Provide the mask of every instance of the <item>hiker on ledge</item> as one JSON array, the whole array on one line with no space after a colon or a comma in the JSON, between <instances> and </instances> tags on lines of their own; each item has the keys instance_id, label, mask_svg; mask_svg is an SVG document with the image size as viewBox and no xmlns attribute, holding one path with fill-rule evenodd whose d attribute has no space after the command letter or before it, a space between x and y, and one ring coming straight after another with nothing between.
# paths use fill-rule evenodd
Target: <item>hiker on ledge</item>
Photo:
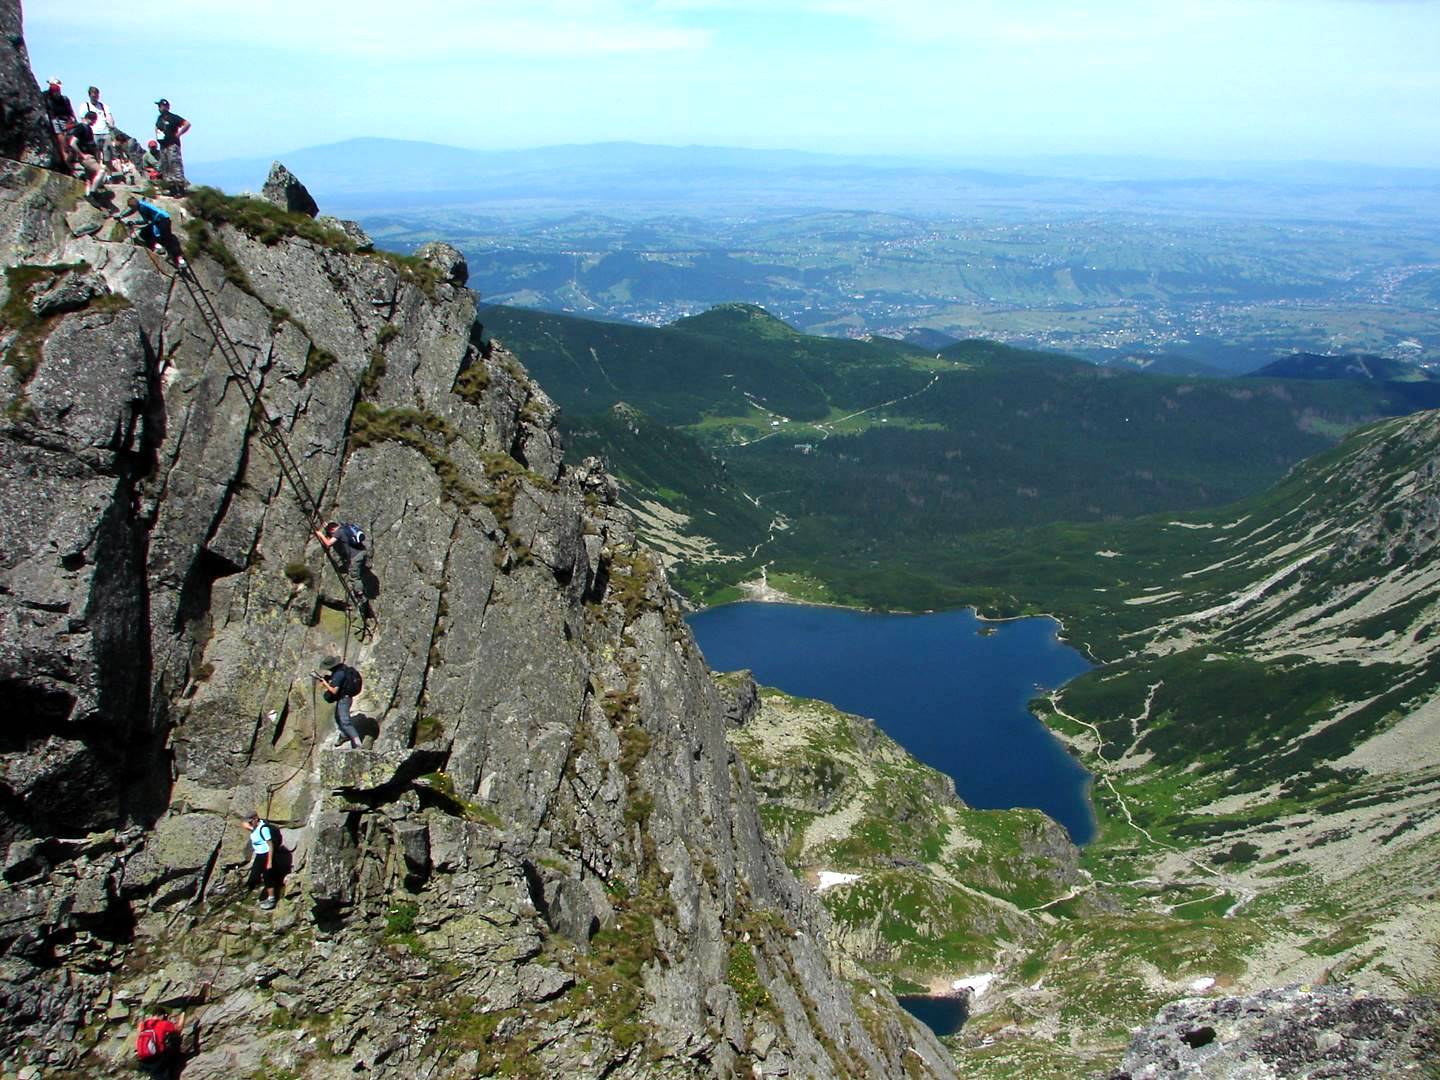
<instances>
[{"instance_id":1,"label":"hiker on ledge","mask_svg":"<svg viewBox=\"0 0 1440 1080\"><path fill-rule=\"evenodd\" d=\"M324 700L335 703L335 723L340 735L336 745L343 746L348 742L350 749L362 749L361 738L351 718L351 707L354 697L360 693L363 687L363 679L358 671L338 657L332 656L325 659L322 666L329 670L328 677L317 672L314 676L324 689Z\"/></svg>"},{"instance_id":2,"label":"hiker on ledge","mask_svg":"<svg viewBox=\"0 0 1440 1080\"><path fill-rule=\"evenodd\" d=\"M262 883L259 905L264 910L275 909L278 899L278 870L273 832L268 823L252 811L242 822L247 830L253 854L252 866L246 888L252 888L258 883Z\"/></svg>"},{"instance_id":3,"label":"hiker on ledge","mask_svg":"<svg viewBox=\"0 0 1440 1080\"><path fill-rule=\"evenodd\" d=\"M95 115L95 119L89 122L100 151L97 155L102 163L109 163L119 148L116 144L114 119L107 105L101 100L99 88L91 85L87 92L87 100L84 107Z\"/></svg>"},{"instance_id":4,"label":"hiker on ledge","mask_svg":"<svg viewBox=\"0 0 1440 1080\"><path fill-rule=\"evenodd\" d=\"M331 550L339 561L342 571L349 577L352 588L358 599L363 600L366 594L364 577L368 562L368 552L366 548L366 533L357 524L328 521L323 528L315 530L314 534L326 548Z\"/></svg>"},{"instance_id":5,"label":"hiker on ledge","mask_svg":"<svg viewBox=\"0 0 1440 1080\"><path fill-rule=\"evenodd\" d=\"M79 165L86 178L85 196L90 199L97 193L104 180L104 170L101 163L99 146L92 126L97 118L95 112L86 112L81 121L72 125L69 131L67 142L71 160Z\"/></svg>"},{"instance_id":6,"label":"hiker on ledge","mask_svg":"<svg viewBox=\"0 0 1440 1080\"><path fill-rule=\"evenodd\" d=\"M180 138L191 129L190 122L178 114L171 111L169 100L162 98L155 103L159 111L155 124L155 132L161 151L161 171L170 195L185 195L187 184L184 173Z\"/></svg>"},{"instance_id":7,"label":"hiker on ledge","mask_svg":"<svg viewBox=\"0 0 1440 1080\"><path fill-rule=\"evenodd\" d=\"M127 209L114 217L122 222L131 214L139 214L140 226L136 234L136 240L153 250L158 246L164 250L178 270L186 269L187 264L181 253L180 243L173 233L168 213L156 206L132 195L126 200Z\"/></svg>"},{"instance_id":8,"label":"hiker on ledge","mask_svg":"<svg viewBox=\"0 0 1440 1080\"><path fill-rule=\"evenodd\" d=\"M70 152L67 135L68 130L75 120L75 115L70 101L63 92L61 79L51 78L43 97L55 141L60 162L63 170L68 172L71 166Z\"/></svg>"},{"instance_id":9,"label":"hiker on ledge","mask_svg":"<svg viewBox=\"0 0 1440 1080\"><path fill-rule=\"evenodd\" d=\"M161 165L160 148L157 140L152 139L148 142L147 147L141 159L141 165L147 178L152 181L161 181Z\"/></svg>"}]
</instances>

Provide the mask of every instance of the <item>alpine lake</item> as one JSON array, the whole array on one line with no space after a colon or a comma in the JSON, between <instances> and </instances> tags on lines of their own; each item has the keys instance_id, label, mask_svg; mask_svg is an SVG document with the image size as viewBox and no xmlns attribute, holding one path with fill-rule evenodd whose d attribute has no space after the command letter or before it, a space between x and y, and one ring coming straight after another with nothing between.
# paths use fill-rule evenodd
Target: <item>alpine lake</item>
<instances>
[{"instance_id":1,"label":"alpine lake","mask_svg":"<svg viewBox=\"0 0 1440 1080\"><path fill-rule=\"evenodd\" d=\"M1057 688L1092 667L1080 652L1058 640L1056 621L1042 617L996 622L981 620L970 609L924 614L890 614L794 604L743 602L706 609L687 619L713 670L751 669L758 682L794 695L824 700L845 711L868 717L918 760L950 776L961 799L979 809L1038 808L1066 828L1076 845L1088 844L1095 832L1087 772L1028 710L1030 700ZM905 1007L943 1036L959 1029L966 1017L964 998L901 997Z\"/></svg>"}]
</instances>

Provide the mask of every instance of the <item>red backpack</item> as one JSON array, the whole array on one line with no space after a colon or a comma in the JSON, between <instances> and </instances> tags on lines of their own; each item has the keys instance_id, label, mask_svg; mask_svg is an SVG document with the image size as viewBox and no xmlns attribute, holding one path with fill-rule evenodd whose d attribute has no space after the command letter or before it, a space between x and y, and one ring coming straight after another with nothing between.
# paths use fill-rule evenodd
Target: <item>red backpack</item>
<instances>
[{"instance_id":1,"label":"red backpack","mask_svg":"<svg viewBox=\"0 0 1440 1080\"><path fill-rule=\"evenodd\" d=\"M146 1018L142 1021L136 1039L135 1049L138 1060L144 1063L156 1062L179 1043L179 1028L165 1016Z\"/></svg>"}]
</instances>

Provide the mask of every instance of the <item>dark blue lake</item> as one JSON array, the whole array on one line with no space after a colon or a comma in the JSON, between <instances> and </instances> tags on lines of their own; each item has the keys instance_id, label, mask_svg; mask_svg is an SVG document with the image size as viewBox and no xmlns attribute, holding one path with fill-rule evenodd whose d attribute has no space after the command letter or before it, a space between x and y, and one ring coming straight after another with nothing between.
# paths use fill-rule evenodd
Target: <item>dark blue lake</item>
<instances>
[{"instance_id":1,"label":"dark blue lake","mask_svg":"<svg viewBox=\"0 0 1440 1080\"><path fill-rule=\"evenodd\" d=\"M1079 652L1057 640L1057 623L1045 617L986 624L968 610L919 615L885 614L787 604L735 603L699 612L688 619L708 662L715 670L751 669L759 682L796 695L826 700L845 711L873 718L881 728L918 759L952 777L963 801L981 809L1037 807L1063 825L1077 844L1088 843L1094 832L1087 773L1027 709L1029 699L1057 687L1091 667Z\"/></svg>"}]
</instances>

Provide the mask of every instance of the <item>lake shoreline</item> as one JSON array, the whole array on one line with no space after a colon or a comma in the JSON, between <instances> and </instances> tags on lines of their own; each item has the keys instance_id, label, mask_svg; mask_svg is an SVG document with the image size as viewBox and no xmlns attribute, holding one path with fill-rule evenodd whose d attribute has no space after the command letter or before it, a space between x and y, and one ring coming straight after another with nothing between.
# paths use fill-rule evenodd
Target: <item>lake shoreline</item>
<instances>
[{"instance_id":1,"label":"lake shoreline","mask_svg":"<svg viewBox=\"0 0 1440 1080\"><path fill-rule=\"evenodd\" d=\"M1035 807L1063 826L1078 847L1093 841L1099 827L1093 804L1093 778L1060 737L1028 705L1092 666L1085 655L1059 637L1060 620L1038 614L987 620L971 605L942 612L880 612L833 604L812 604L784 594L767 584L768 601L739 601L713 606L687 618L707 659L717 670L750 669L758 682L796 696L822 700L845 712L868 717L919 760L950 776L961 799L974 810Z\"/></svg>"},{"instance_id":2,"label":"lake shoreline","mask_svg":"<svg viewBox=\"0 0 1440 1080\"><path fill-rule=\"evenodd\" d=\"M978 621L990 624L1003 624L1031 618L1044 618L1053 621L1057 627L1057 639L1082 652L1093 665L1100 666L1105 662L1095 656L1088 646L1075 642L1068 636L1066 625L1062 617L1049 611L1009 616L991 616L983 614L976 604L965 604L954 608L936 609L922 609L915 611L854 605L799 597L770 585L762 566L761 577L735 584L743 594L740 598L719 604L705 605L691 610L696 613L747 602L804 606L852 611L869 614L900 615L931 615L949 611L970 611Z\"/></svg>"}]
</instances>

